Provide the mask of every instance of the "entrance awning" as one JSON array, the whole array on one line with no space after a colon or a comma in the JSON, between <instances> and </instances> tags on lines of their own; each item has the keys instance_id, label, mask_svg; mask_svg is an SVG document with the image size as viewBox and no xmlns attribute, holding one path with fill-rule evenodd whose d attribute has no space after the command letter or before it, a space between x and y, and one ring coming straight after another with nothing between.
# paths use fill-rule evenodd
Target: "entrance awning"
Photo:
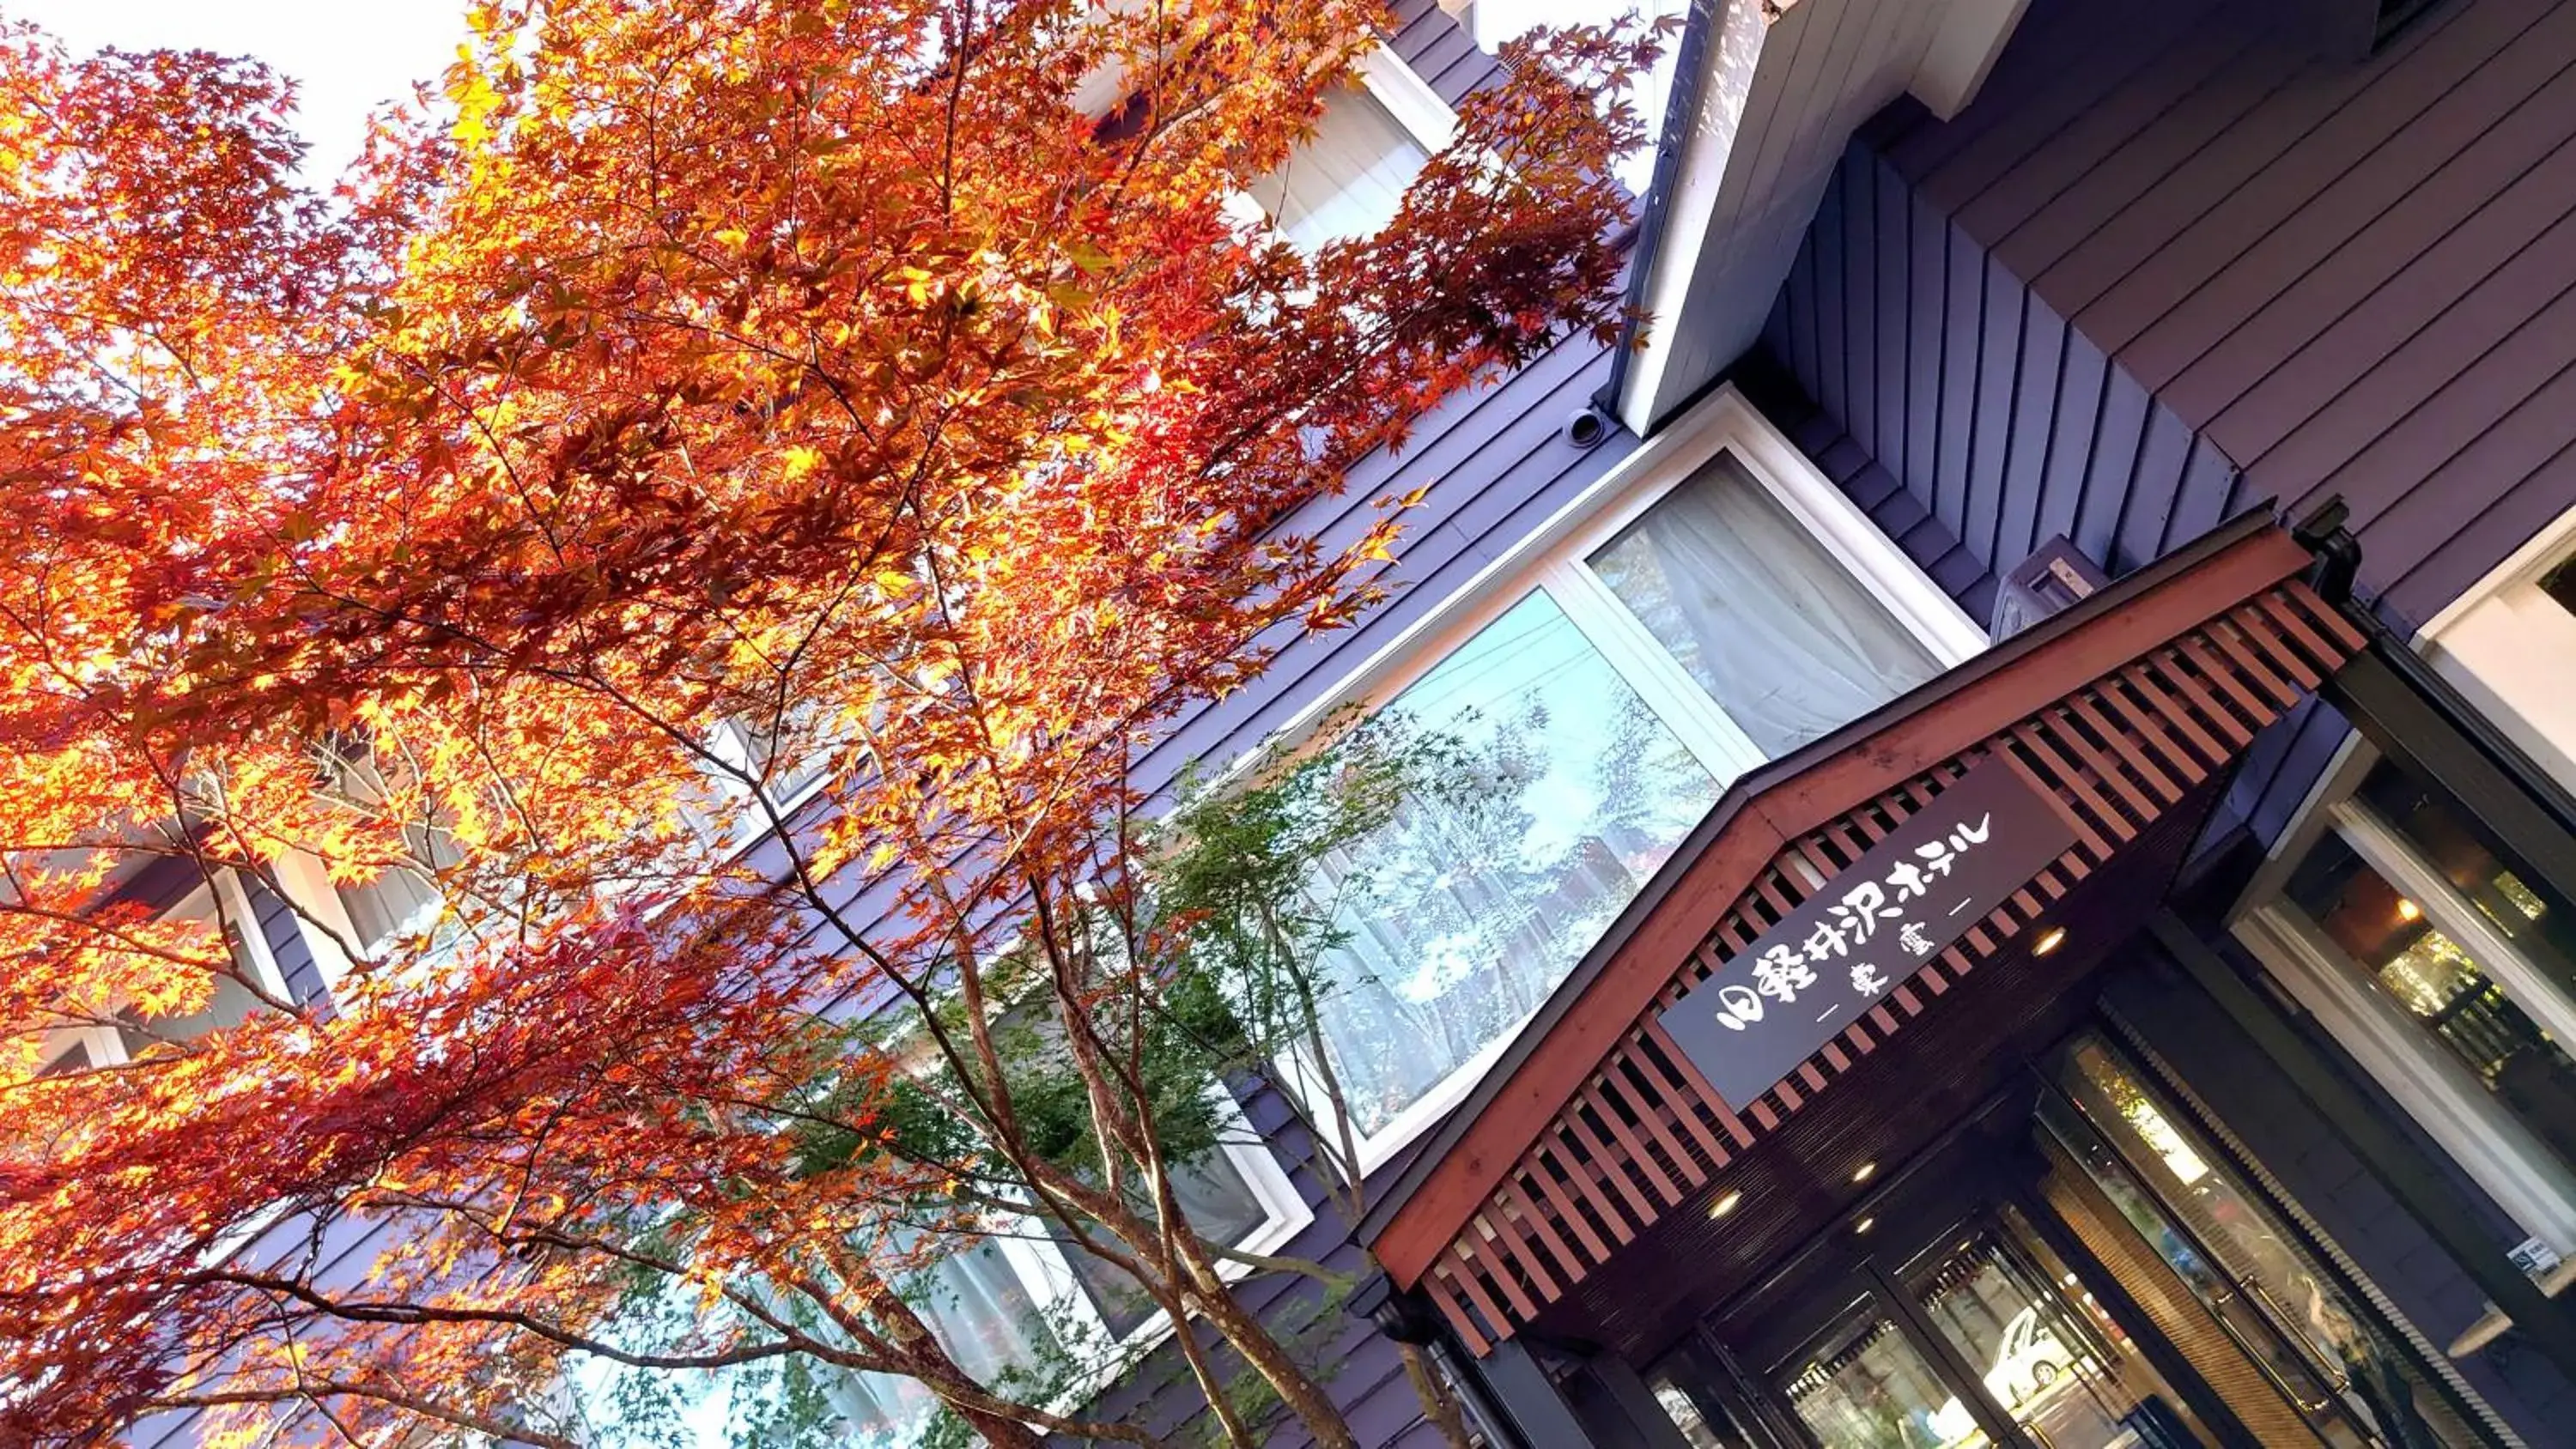
<instances>
[{"instance_id":1,"label":"entrance awning","mask_svg":"<svg viewBox=\"0 0 2576 1449\"><path fill-rule=\"evenodd\" d=\"M1424 1292L1478 1355L1580 1297L1592 1323L1627 1310L1602 1283L1661 1285L1728 1253L1724 1239L1754 1234L1784 1242L1794 1224L1750 1210L1710 1220L1721 1194L1759 1192L1764 1158L1835 1152L1834 1142L1937 1099L1934 1078L2039 1020L2038 1004L2156 906L2231 769L2260 731L2298 703L2362 641L2302 580L2310 554L2258 514L2224 528L1822 740L1740 779L1384 1196L1361 1229L1396 1286ZM2059 819L2072 846L1988 892L1995 904L1769 1086L1728 1100L1695 1061L1734 1069L1725 1033L1684 1046L1662 1019L1699 991L1702 1012L1791 927L1909 851L1946 794L1975 773L1970 793L1989 793L2005 771Z\"/></svg>"}]
</instances>

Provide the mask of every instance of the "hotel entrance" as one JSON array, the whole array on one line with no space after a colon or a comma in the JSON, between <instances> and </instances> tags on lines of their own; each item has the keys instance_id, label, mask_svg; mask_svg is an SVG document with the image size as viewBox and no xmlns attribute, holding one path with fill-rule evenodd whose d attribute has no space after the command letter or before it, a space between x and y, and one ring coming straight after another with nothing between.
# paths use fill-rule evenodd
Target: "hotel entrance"
<instances>
[{"instance_id":1,"label":"hotel entrance","mask_svg":"<svg viewBox=\"0 0 2576 1449\"><path fill-rule=\"evenodd\" d=\"M1848 1286L1860 1295L1769 1376L1800 1428L1818 1444L1870 1449L1937 1449L2017 1441L2063 1449L2120 1449L2133 1445L2198 1445L2209 1441L2176 1412L2177 1397L2140 1355L2129 1332L2105 1313L2009 1207L1958 1228L1957 1241L1935 1245L1893 1272L1873 1262Z\"/></svg>"},{"instance_id":2,"label":"hotel entrance","mask_svg":"<svg viewBox=\"0 0 2576 1449\"><path fill-rule=\"evenodd\" d=\"M2385 1332L2279 1210L2241 1177L2172 1097L2102 1029L2081 1031L2018 1084L1711 1315L1649 1377L1694 1449L2179 1449L2246 1445L2357 1449L2479 1443L2407 1347Z\"/></svg>"},{"instance_id":3,"label":"hotel entrance","mask_svg":"<svg viewBox=\"0 0 2576 1449\"><path fill-rule=\"evenodd\" d=\"M1360 1229L1385 1271L1363 1312L1456 1363L1496 1441L1530 1449L1872 1449L2515 1445L2461 1367L2320 1222L2380 1191L2495 1305L2475 1326L2576 1365L2576 1322L2506 1256L2431 1155L2390 1128L2283 1012L2208 943L2207 900L2178 884L2251 742L2352 665L2361 634L2301 580L2314 558L2253 516L1979 656L1876 718L1745 776L1370 1212ZM2345 1176L2288 1187L2283 1181L2347 1148L2361 1163Z\"/></svg>"}]
</instances>

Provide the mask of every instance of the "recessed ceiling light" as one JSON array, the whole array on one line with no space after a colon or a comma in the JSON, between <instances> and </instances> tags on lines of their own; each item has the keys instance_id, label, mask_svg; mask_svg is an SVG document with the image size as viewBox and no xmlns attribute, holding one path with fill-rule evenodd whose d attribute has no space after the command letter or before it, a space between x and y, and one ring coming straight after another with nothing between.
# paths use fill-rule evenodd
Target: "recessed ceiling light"
<instances>
[{"instance_id":1,"label":"recessed ceiling light","mask_svg":"<svg viewBox=\"0 0 2576 1449\"><path fill-rule=\"evenodd\" d=\"M2032 955L2037 956L2045 956L2057 950L2066 939L2067 931L2063 926L2052 926L2040 934L2032 946Z\"/></svg>"},{"instance_id":2,"label":"recessed ceiling light","mask_svg":"<svg viewBox=\"0 0 2576 1449\"><path fill-rule=\"evenodd\" d=\"M1867 1182L1876 1173L1877 1165L1874 1160L1862 1163L1854 1172L1851 1179L1856 1184Z\"/></svg>"},{"instance_id":3,"label":"recessed ceiling light","mask_svg":"<svg viewBox=\"0 0 2576 1449\"><path fill-rule=\"evenodd\" d=\"M2402 921L2413 922L2421 917L2421 908L2409 898L2400 898L2397 903L2396 910L2398 916Z\"/></svg>"},{"instance_id":4,"label":"recessed ceiling light","mask_svg":"<svg viewBox=\"0 0 2576 1449\"><path fill-rule=\"evenodd\" d=\"M1875 1226L1875 1216L1868 1216L1860 1219L1854 1226L1853 1230L1855 1234L1866 1234Z\"/></svg>"},{"instance_id":5,"label":"recessed ceiling light","mask_svg":"<svg viewBox=\"0 0 2576 1449\"><path fill-rule=\"evenodd\" d=\"M1708 1216L1713 1220L1724 1218L1739 1206L1743 1198L1742 1190L1729 1190L1715 1201L1709 1209Z\"/></svg>"}]
</instances>

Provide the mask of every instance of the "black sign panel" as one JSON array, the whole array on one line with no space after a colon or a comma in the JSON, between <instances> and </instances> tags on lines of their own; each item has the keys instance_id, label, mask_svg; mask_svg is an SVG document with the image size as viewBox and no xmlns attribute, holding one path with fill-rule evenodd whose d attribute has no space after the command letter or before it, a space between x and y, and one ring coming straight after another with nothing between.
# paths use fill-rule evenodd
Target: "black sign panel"
<instances>
[{"instance_id":1,"label":"black sign panel","mask_svg":"<svg viewBox=\"0 0 2576 1449\"><path fill-rule=\"evenodd\" d=\"M1991 758L1973 768L1661 1016L1661 1025L1730 1106L1748 1103L1775 1084L1928 961L1955 942L2076 842L2067 820L2005 762Z\"/></svg>"}]
</instances>

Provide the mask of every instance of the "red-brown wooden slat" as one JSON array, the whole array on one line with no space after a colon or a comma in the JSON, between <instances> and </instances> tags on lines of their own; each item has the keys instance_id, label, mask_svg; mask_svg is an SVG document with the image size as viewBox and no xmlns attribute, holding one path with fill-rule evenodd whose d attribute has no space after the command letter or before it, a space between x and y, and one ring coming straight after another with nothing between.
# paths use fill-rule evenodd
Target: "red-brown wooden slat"
<instances>
[{"instance_id":1,"label":"red-brown wooden slat","mask_svg":"<svg viewBox=\"0 0 2576 1449\"><path fill-rule=\"evenodd\" d=\"M2292 597L2281 591L2272 591L2259 596L2255 603L2264 617L2290 644L2303 652L2312 669L2337 667L2347 651L2330 644L2304 614Z\"/></svg>"},{"instance_id":2,"label":"red-brown wooden slat","mask_svg":"<svg viewBox=\"0 0 2576 1449\"><path fill-rule=\"evenodd\" d=\"M2232 666L2219 657L2220 653L2205 635L2188 635L2176 641L2175 647L2181 656L2192 664L2201 678L2212 684L2220 695L2232 703L2256 729L2276 712L2276 707Z\"/></svg>"},{"instance_id":3,"label":"red-brown wooden slat","mask_svg":"<svg viewBox=\"0 0 2576 1449\"><path fill-rule=\"evenodd\" d=\"M2218 770L2359 641L2348 625L2295 582L2182 634L1956 756L1783 844L1653 995L1654 1007L1604 1054L1601 1068L1494 1191L1485 1210L1425 1275L1436 1301L1478 1352L1487 1328L1508 1335L1544 1301L1589 1273L1621 1245L1704 1188L1712 1167L1756 1146L1987 959L2006 949L2119 849ZM1655 1020L1812 895L1807 873L1828 882L1984 755L1999 755L2070 823L2079 842L1755 1101L1730 1110Z\"/></svg>"},{"instance_id":4,"label":"red-brown wooden slat","mask_svg":"<svg viewBox=\"0 0 2576 1449\"><path fill-rule=\"evenodd\" d=\"M1470 1354L1481 1357L1493 1347L1493 1341L1487 1338L1475 1315L1469 1311L1452 1284L1443 1264L1435 1264L1433 1270L1424 1276L1423 1283L1441 1312Z\"/></svg>"},{"instance_id":5,"label":"red-brown wooden slat","mask_svg":"<svg viewBox=\"0 0 2576 1449\"><path fill-rule=\"evenodd\" d=\"M1533 1184L1586 1253L1588 1263L1596 1264L1608 1260L1610 1249L1561 1184L1558 1175L1540 1153L1533 1153L1519 1176L1526 1183Z\"/></svg>"},{"instance_id":6,"label":"red-brown wooden slat","mask_svg":"<svg viewBox=\"0 0 2576 1449\"><path fill-rule=\"evenodd\" d=\"M1696 1189L1706 1178L1695 1157L1676 1136L1651 1095L1640 1089L1630 1075L1632 1062L1639 1068L1635 1076L1643 1077L1642 1065L1631 1047L1615 1050L1604 1070L1604 1091L1616 1097L1616 1104L1627 1108L1654 1141L1659 1144L1682 1177L1683 1188Z\"/></svg>"},{"instance_id":7,"label":"red-brown wooden slat","mask_svg":"<svg viewBox=\"0 0 2576 1449\"><path fill-rule=\"evenodd\" d=\"M1484 1231L1483 1256L1493 1267L1495 1280L1515 1309L1524 1316L1534 1315L1540 1305L1559 1297L1561 1291L1530 1246L1522 1225L1499 1210L1499 1194L1473 1223ZM1522 1277L1530 1280L1526 1289L1521 1284Z\"/></svg>"},{"instance_id":8,"label":"red-brown wooden slat","mask_svg":"<svg viewBox=\"0 0 2576 1449\"><path fill-rule=\"evenodd\" d=\"M1583 1204L1591 1209L1598 1220L1622 1247L1634 1239L1634 1231L1616 1206L1579 1146L1561 1125L1549 1135L1554 1139L1543 1148L1553 1158L1561 1179L1572 1187Z\"/></svg>"},{"instance_id":9,"label":"red-brown wooden slat","mask_svg":"<svg viewBox=\"0 0 2576 1449\"><path fill-rule=\"evenodd\" d=\"M2169 805L2181 798L2183 791L2160 764L2150 757L2140 741L2131 731L2113 722L2100 705L2093 691L2088 690L2069 697L2069 706L2075 717L2111 745L2116 754L2133 770L2159 805Z\"/></svg>"},{"instance_id":10,"label":"red-brown wooden slat","mask_svg":"<svg viewBox=\"0 0 2576 1449\"><path fill-rule=\"evenodd\" d=\"M2177 798L2205 778L2209 770L2200 757L2135 700L2123 681L2109 681L2099 691L2100 703L2118 725L2139 742L2162 771L2170 776L2176 788L2172 798Z\"/></svg>"},{"instance_id":11,"label":"red-brown wooden slat","mask_svg":"<svg viewBox=\"0 0 2576 1449\"><path fill-rule=\"evenodd\" d=\"M1659 1215L1631 1174L1621 1169L1620 1159L1609 1150L1604 1140L1591 1127L1579 1098L1575 1108L1565 1113L1561 1121L1572 1135L1570 1139L1588 1154L1588 1165L1597 1165L1609 1184L1634 1212L1640 1225L1652 1224Z\"/></svg>"},{"instance_id":12,"label":"red-brown wooden slat","mask_svg":"<svg viewBox=\"0 0 2576 1449\"><path fill-rule=\"evenodd\" d=\"M1569 1285L1581 1278L1589 1266L1562 1235L1550 1214L1513 1179L1507 1178L1497 1191L1496 1199L1503 1209L1522 1218L1565 1275ZM1545 1284L1545 1296L1552 1299L1562 1291L1551 1282Z\"/></svg>"},{"instance_id":13,"label":"red-brown wooden slat","mask_svg":"<svg viewBox=\"0 0 2576 1449\"><path fill-rule=\"evenodd\" d=\"M2244 748L2254 733L2225 698L2225 692L2205 678L2199 665L2176 645L2154 653L2147 662L2157 675L2183 696L2194 717L2205 721L2222 737L2231 752Z\"/></svg>"},{"instance_id":14,"label":"red-brown wooden slat","mask_svg":"<svg viewBox=\"0 0 2576 1449\"><path fill-rule=\"evenodd\" d=\"M1545 1302L1554 1302L1561 1293L1519 1224L1493 1206L1497 1199L1486 1199L1486 1210L1475 1217L1484 1232L1484 1256L1494 1267L1494 1281L1523 1318L1531 1318ZM1531 1279L1526 1288L1519 1279Z\"/></svg>"},{"instance_id":15,"label":"red-brown wooden slat","mask_svg":"<svg viewBox=\"0 0 2576 1449\"><path fill-rule=\"evenodd\" d=\"M1453 1282L1498 1330L1506 1331L1518 1322L1525 1322L1527 1318L1517 1319L1504 1312L1494 1294L1495 1287L1480 1264L1470 1239L1472 1228L1451 1244L1446 1255L1451 1265Z\"/></svg>"},{"instance_id":16,"label":"red-brown wooden slat","mask_svg":"<svg viewBox=\"0 0 2576 1449\"><path fill-rule=\"evenodd\" d=\"M2097 783L2107 787L2127 809L2123 821L2132 837L2138 824L2154 817L2161 807L2121 766L2119 754L2105 743L2097 743L2077 726L2069 710L2053 710L2044 717L2037 734L2051 742L2075 767Z\"/></svg>"},{"instance_id":17,"label":"red-brown wooden slat","mask_svg":"<svg viewBox=\"0 0 2576 1449\"><path fill-rule=\"evenodd\" d=\"M2266 695L2274 709L2285 709L2295 704L2306 686L2298 678L2299 670L2275 669L2280 661L2268 660L2231 620L2212 625L2205 633L2209 641L2235 664L2244 676Z\"/></svg>"},{"instance_id":18,"label":"red-brown wooden slat","mask_svg":"<svg viewBox=\"0 0 2576 1449\"><path fill-rule=\"evenodd\" d=\"M1657 1209L1679 1201L1686 1195L1685 1189L1657 1163L1654 1154L1647 1151L1635 1129L1624 1121L1613 1098L1615 1090L1607 1076L1598 1077L1577 1099L1578 1105L1590 1105L1601 1122L1625 1151L1631 1164L1647 1178L1647 1182L1662 1200Z\"/></svg>"},{"instance_id":19,"label":"red-brown wooden slat","mask_svg":"<svg viewBox=\"0 0 2576 1449\"><path fill-rule=\"evenodd\" d=\"M2062 795L2071 793L2088 817L2093 827L2083 832L2090 840L2108 840L2097 852L2097 858L2107 858L2113 849L2135 835L2124 813L2111 804L2039 728L2028 723L2014 727L2013 736L2037 766L2044 780Z\"/></svg>"},{"instance_id":20,"label":"red-brown wooden slat","mask_svg":"<svg viewBox=\"0 0 2576 1449\"><path fill-rule=\"evenodd\" d=\"M2159 683L2148 664L2140 662L2121 672L2120 681L2143 702L2147 714L2180 734L2205 768L2216 768L2225 764L2231 757L2230 753L2197 719L2194 712L2183 705Z\"/></svg>"},{"instance_id":21,"label":"red-brown wooden slat","mask_svg":"<svg viewBox=\"0 0 2576 1449\"><path fill-rule=\"evenodd\" d=\"M1673 1119L1711 1161L1713 1167L1722 1166L1732 1155L1726 1145L1718 1140L1714 1124L1722 1115L1712 1095L1674 1065L1677 1054L1667 1041L1658 1040L1662 1035L1655 1023L1649 1022L1638 1034L1637 1045L1630 1050L1629 1059L1639 1078L1651 1086L1661 1088Z\"/></svg>"}]
</instances>

